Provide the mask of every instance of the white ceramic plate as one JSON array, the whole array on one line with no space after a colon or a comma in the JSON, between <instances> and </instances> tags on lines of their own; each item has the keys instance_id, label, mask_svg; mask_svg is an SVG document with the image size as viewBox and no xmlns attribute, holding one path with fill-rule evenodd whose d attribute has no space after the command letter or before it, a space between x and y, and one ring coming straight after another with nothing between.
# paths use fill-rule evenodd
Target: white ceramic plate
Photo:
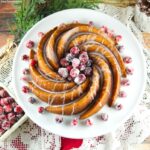
<instances>
[{"instance_id":1,"label":"white ceramic plate","mask_svg":"<svg viewBox=\"0 0 150 150\"><path fill-rule=\"evenodd\" d=\"M65 10L51 15L43 19L32 27L26 34L22 40L19 46L16 54L14 59L13 70L13 80L15 93L17 97L18 102L24 110L29 117L37 124L43 128L49 131L64 137L75 138L83 138L92 137L108 133L117 128L121 123L127 119L137 104L141 97L144 89L146 75L145 72L145 64L144 59L141 48L136 39L128 29L122 24L118 21L111 17L102 13L93 10L83 9L68 9L70 10ZM92 117L94 125L90 127L84 125L84 122L80 122L78 126L74 127L70 126L70 122L73 117L64 117L64 122L61 124L57 124L55 121L55 115L47 113L45 114L40 114L36 111L38 106L46 106L46 104L41 102L37 104L33 105L28 102L28 97L32 96L29 94L23 94L21 90L22 87L25 83L20 80L22 75L22 71L24 68L28 68L28 62L21 61L21 56L24 54L29 54L29 50L25 46L27 40L33 40L37 44L39 40L37 34L39 31L45 32L62 23L69 23L77 19L80 22L87 23L92 20L97 27L104 25L115 31L115 33L123 36L122 44L124 45L125 49L124 53L121 55L127 55L132 57L133 63L129 64L135 69L133 76L128 76L131 82L131 86L127 87L124 87L124 89L127 93L127 98L121 99L116 100L123 104L124 108L119 112L116 110L107 106L105 106L100 112L106 112L109 116L108 122L103 122L96 117L97 115Z\"/></svg>"}]
</instances>

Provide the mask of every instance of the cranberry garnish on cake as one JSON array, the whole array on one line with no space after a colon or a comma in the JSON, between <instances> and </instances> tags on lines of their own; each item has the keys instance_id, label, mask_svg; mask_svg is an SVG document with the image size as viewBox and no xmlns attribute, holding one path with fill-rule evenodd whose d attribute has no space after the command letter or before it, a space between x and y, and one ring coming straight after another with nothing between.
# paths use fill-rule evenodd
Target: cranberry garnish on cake
<instances>
[{"instance_id":1,"label":"cranberry garnish on cake","mask_svg":"<svg viewBox=\"0 0 150 150\"><path fill-rule=\"evenodd\" d=\"M51 113L65 115L72 115L79 114L79 119L86 119L92 116L98 112L102 109L104 105L115 106L117 97L124 94L120 94L120 85L128 86L130 82L126 79L127 75L127 67L124 65L131 63L132 61L131 57L122 57L120 53L122 47L119 43L123 36L115 35L113 31L104 26L100 27L95 27L93 23L87 24L83 24L78 22L76 23L64 24L56 27L52 29L46 33L43 33L38 44L37 51L30 49L29 64L29 70L27 74L31 76L31 80L27 81L28 87L23 87L23 93L31 92L43 102L47 103L47 107L43 108L43 107L38 108L38 112L42 113L44 110ZM31 97L29 100L32 104L36 101ZM88 120L87 123L89 126L93 124L91 120ZM77 120L73 120L72 122L73 126L77 124ZM105 121L108 117L103 115L102 117ZM25 76L27 68L23 72ZM121 81L121 77L125 78Z\"/></svg>"}]
</instances>

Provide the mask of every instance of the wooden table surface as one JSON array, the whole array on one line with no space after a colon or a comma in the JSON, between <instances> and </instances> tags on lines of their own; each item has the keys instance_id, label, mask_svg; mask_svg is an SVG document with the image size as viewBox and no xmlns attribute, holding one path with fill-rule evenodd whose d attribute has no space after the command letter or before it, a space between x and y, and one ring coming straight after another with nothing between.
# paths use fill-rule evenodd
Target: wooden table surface
<instances>
[{"instance_id":1,"label":"wooden table surface","mask_svg":"<svg viewBox=\"0 0 150 150\"><path fill-rule=\"evenodd\" d=\"M12 40L14 37L10 32L8 27L7 25L12 23L13 15L15 12L15 10L11 3L5 3L4 1L8 1L7 0L3 0L3 1L2 3L2 0L0 0L0 48L4 46L7 42L8 40ZM141 144L135 145L135 150L150 150L150 137L149 137ZM143 33L144 43L145 41L145 46L150 49L150 33ZM10 1L12 0L9 0Z\"/></svg>"}]
</instances>

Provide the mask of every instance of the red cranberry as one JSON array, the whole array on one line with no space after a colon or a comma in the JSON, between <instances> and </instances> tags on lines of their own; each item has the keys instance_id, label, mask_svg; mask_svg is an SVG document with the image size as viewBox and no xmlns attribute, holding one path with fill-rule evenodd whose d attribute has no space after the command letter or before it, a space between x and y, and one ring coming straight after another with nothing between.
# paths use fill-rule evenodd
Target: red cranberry
<instances>
[{"instance_id":1,"label":"red cranberry","mask_svg":"<svg viewBox=\"0 0 150 150\"><path fill-rule=\"evenodd\" d=\"M74 57L71 53L70 53L66 55L66 60L69 62L71 62Z\"/></svg>"},{"instance_id":2,"label":"red cranberry","mask_svg":"<svg viewBox=\"0 0 150 150\"><path fill-rule=\"evenodd\" d=\"M27 40L26 47L29 48L33 48L34 46L34 42L30 40L28 42Z\"/></svg>"},{"instance_id":3,"label":"red cranberry","mask_svg":"<svg viewBox=\"0 0 150 150\"><path fill-rule=\"evenodd\" d=\"M121 35L117 35L115 38L117 43L121 41L120 40L122 39L122 36Z\"/></svg>"},{"instance_id":4,"label":"red cranberry","mask_svg":"<svg viewBox=\"0 0 150 150\"><path fill-rule=\"evenodd\" d=\"M85 75L90 76L92 73L92 68L90 67L86 67L84 71Z\"/></svg>"},{"instance_id":5,"label":"red cranberry","mask_svg":"<svg viewBox=\"0 0 150 150\"><path fill-rule=\"evenodd\" d=\"M64 67L68 66L69 64L69 62L65 59L67 58L63 58L60 60L60 64Z\"/></svg>"},{"instance_id":6,"label":"red cranberry","mask_svg":"<svg viewBox=\"0 0 150 150\"><path fill-rule=\"evenodd\" d=\"M0 106L0 115L3 114L4 111L2 106Z\"/></svg>"},{"instance_id":7,"label":"red cranberry","mask_svg":"<svg viewBox=\"0 0 150 150\"><path fill-rule=\"evenodd\" d=\"M29 102L33 104L34 103L36 103L36 99L34 97L30 97L28 100Z\"/></svg>"},{"instance_id":8,"label":"red cranberry","mask_svg":"<svg viewBox=\"0 0 150 150\"><path fill-rule=\"evenodd\" d=\"M38 32L38 35L41 39L45 34L43 32Z\"/></svg>"},{"instance_id":9,"label":"red cranberry","mask_svg":"<svg viewBox=\"0 0 150 150\"><path fill-rule=\"evenodd\" d=\"M20 114L16 114L17 120L21 118L23 115L21 112Z\"/></svg>"},{"instance_id":10,"label":"red cranberry","mask_svg":"<svg viewBox=\"0 0 150 150\"><path fill-rule=\"evenodd\" d=\"M0 129L0 137L5 131L5 130L1 128Z\"/></svg>"},{"instance_id":11,"label":"red cranberry","mask_svg":"<svg viewBox=\"0 0 150 150\"><path fill-rule=\"evenodd\" d=\"M4 130L8 130L11 126L11 125L10 121L5 121L2 123L2 127Z\"/></svg>"},{"instance_id":12,"label":"red cranberry","mask_svg":"<svg viewBox=\"0 0 150 150\"><path fill-rule=\"evenodd\" d=\"M130 85L130 81L128 79L124 79L121 81L121 85L125 86L129 86Z\"/></svg>"},{"instance_id":13,"label":"red cranberry","mask_svg":"<svg viewBox=\"0 0 150 150\"><path fill-rule=\"evenodd\" d=\"M33 59L30 61L30 65L34 67L37 65L37 61Z\"/></svg>"},{"instance_id":14,"label":"red cranberry","mask_svg":"<svg viewBox=\"0 0 150 150\"><path fill-rule=\"evenodd\" d=\"M72 66L75 68L79 66L80 62L81 61L77 58L74 58L72 61Z\"/></svg>"},{"instance_id":15,"label":"red cranberry","mask_svg":"<svg viewBox=\"0 0 150 150\"><path fill-rule=\"evenodd\" d=\"M132 62L132 58L128 56L127 56L123 58L123 61L128 64Z\"/></svg>"},{"instance_id":16,"label":"red cranberry","mask_svg":"<svg viewBox=\"0 0 150 150\"><path fill-rule=\"evenodd\" d=\"M8 120L15 120L16 118L15 114L12 112L10 113L8 113L7 116Z\"/></svg>"},{"instance_id":17,"label":"red cranberry","mask_svg":"<svg viewBox=\"0 0 150 150\"><path fill-rule=\"evenodd\" d=\"M66 67L69 72L70 72L73 67L70 65Z\"/></svg>"},{"instance_id":18,"label":"red cranberry","mask_svg":"<svg viewBox=\"0 0 150 150\"><path fill-rule=\"evenodd\" d=\"M31 92L30 91L29 87L25 86L22 87L22 92L27 93Z\"/></svg>"},{"instance_id":19,"label":"red cranberry","mask_svg":"<svg viewBox=\"0 0 150 150\"><path fill-rule=\"evenodd\" d=\"M122 91L119 92L119 97L123 98L127 97L127 96L126 92Z\"/></svg>"},{"instance_id":20,"label":"red cranberry","mask_svg":"<svg viewBox=\"0 0 150 150\"><path fill-rule=\"evenodd\" d=\"M116 104L115 107L116 110L121 110L123 107L123 105L121 104Z\"/></svg>"},{"instance_id":21,"label":"red cranberry","mask_svg":"<svg viewBox=\"0 0 150 150\"><path fill-rule=\"evenodd\" d=\"M12 106L10 105L5 105L3 108L6 113L8 113L12 111Z\"/></svg>"},{"instance_id":22,"label":"red cranberry","mask_svg":"<svg viewBox=\"0 0 150 150\"><path fill-rule=\"evenodd\" d=\"M101 120L106 121L108 120L108 114L104 113L101 113L100 118Z\"/></svg>"},{"instance_id":23,"label":"red cranberry","mask_svg":"<svg viewBox=\"0 0 150 150\"><path fill-rule=\"evenodd\" d=\"M93 122L89 119L86 120L86 125L88 126L92 126L93 124Z\"/></svg>"},{"instance_id":24,"label":"red cranberry","mask_svg":"<svg viewBox=\"0 0 150 150\"><path fill-rule=\"evenodd\" d=\"M70 53L74 55L78 55L80 50L77 46L75 46L70 49Z\"/></svg>"},{"instance_id":25,"label":"red cranberry","mask_svg":"<svg viewBox=\"0 0 150 150\"><path fill-rule=\"evenodd\" d=\"M72 126L77 126L78 125L78 121L76 117L75 119L72 120L71 123Z\"/></svg>"},{"instance_id":26,"label":"red cranberry","mask_svg":"<svg viewBox=\"0 0 150 150\"><path fill-rule=\"evenodd\" d=\"M23 72L24 75L28 75L29 73L29 69L24 69Z\"/></svg>"},{"instance_id":27,"label":"red cranberry","mask_svg":"<svg viewBox=\"0 0 150 150\"><path fill-rule=\"evenodd\" d=\"M18 113L22 113L23 112L22 108L18 105L14 108L14 112Z\"/></svg>"},{"instance_id":28,"label":"red cranberry","mask_svg":"<svg viewBox=\"0 0 150 150\"><path fill-rule=\"evenodd\" d=\"M75 83L79 85L85 81L86 80L86 76L83 74L79 74L74 80Z\"/></svg>"},{"instance_id":29,"label":"red cranberry","mask_svg":"<svg viewBox=\"0 0 150 150\"><path fill-rule=\"evenodd\" d=\"M1 91L0 89L0 98L4 98L8 96L9 96L9 95L6 90L2 89Z\"/></svg>"},{"instance_id":30,"label":"red cranberry","mask_svg":"<svg viewBox=\"0 0 150 150\"><path fill-rule=\"evenodd\" d=\"M55 120L57 123L62 123L63 121L63 117L56 117Z\"/></svg>"},{"instance_id":31,"label":"red cranberry","mask_svg":"<svg viewBox=\"0 0 150 150\"><path fill-rule=\"evenodd\" d=\"M73 68L72 70L71 68L70 75L73 79L74 78L78 76L80 71L76 68Z\"/></svg>"},{"instance_id":32,"label":"red cranberry","mask_svg":"<svg viewBox=\"0 0 150 150\"><path fill-rule=\"evenodd\" d=\"M133 75L134 69L131 67L127 67L126 70L127 74L129 75Z\"/></svg>"},{"instance_id":33,"label":"red cranberry","mask_svg":"<svg viewBox=\"0 0 150 150\"><path fill-rule=\"evenodd\" d=\"M29 56L25 54L22 56L22 60L24 61L28 61L29 60Z\"/></svg>"},{"instance_id":34,"label":"red cranberry","mask_svg":"<svg viewBox=\"0 0 150 150\"><path fill-rule=\"evenodd\" d=\"M39 113L43 113L44 109L44 107L39 107L38 110Z\"/></svg>"},{"instance_id":35,"label":"red cranberry","mask_svg":"<svg viewBox=\"0 0 150 150\"><path fill-rule=\"evenodd\" d=\"M107 32L107 34L110 38L114 37L114 31L108 29Z\"/></svg>"},{"instance_id":36,"label":"red cranberry","mask_svg":"<svg viewBox=\"0 0 150 150\"><path fill-rule=\"evenodd\" d=\"M68 72L67 68L60 68L59 67L58 72L63 78L67 78L68 76Z\"/></svg>"}]
</instances>

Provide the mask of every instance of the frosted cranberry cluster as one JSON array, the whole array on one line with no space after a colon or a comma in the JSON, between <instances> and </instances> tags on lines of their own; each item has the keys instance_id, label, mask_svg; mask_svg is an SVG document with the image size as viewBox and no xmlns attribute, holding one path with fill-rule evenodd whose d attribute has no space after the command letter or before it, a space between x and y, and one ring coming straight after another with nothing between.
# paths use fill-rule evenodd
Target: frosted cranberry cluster
<instances>
[{"instance_id":1,"label":"frosted cranberry cluster","mask_svg":"<svg viewBox=\"0 0 150 150\"><path fill-rule=\"evenodd\" d=\"M84 82L85 81L87 76L91 76L92 72L92 61L89 57L87 52L85 51L80 51L80 49L79 48L75 46L70 49L70 53L66 54L66 56L60 60L60 64L61 66L58 70L58 72L61 76L69 81L73 81L78 85Z\"/></svg>"},{"instance_id":2,"label":"frosted cranberry cluster","mask_svg":"<svg viewBox=\"0 0 150 150\"><path fill-rule=\"evenodd\" d=\"M6 131L13 125L22 117L24 113L21 107L16 103L12 97L10 97L6 90L2 89L0 89L0 136Z\"/></svg>"}]
</instances>

